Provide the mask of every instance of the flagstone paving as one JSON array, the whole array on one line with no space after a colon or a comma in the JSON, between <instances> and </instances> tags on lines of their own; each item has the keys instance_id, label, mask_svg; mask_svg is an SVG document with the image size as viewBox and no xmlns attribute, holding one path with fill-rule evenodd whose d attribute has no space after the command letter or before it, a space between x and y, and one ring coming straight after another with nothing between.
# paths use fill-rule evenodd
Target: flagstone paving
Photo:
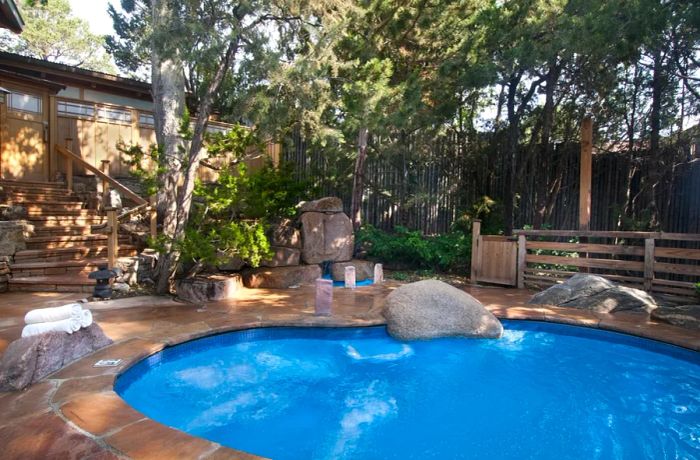
<instances>
[{"instance_id":1,"label":"flagstone paving","mask_svg":"<svg viewBox=\"0 0 700 460\"><path fill-rule=\"evenodd\" d=\"M0 394L0 457L10 459L92 458L97 459L128 458L169 459L178 458L221 459L254 459L258 457L194 437L151 420L129 406L113 390L114 380L119 373L140 359L161 350L167 346L210 334L232 330L268 326L365 326L383 324L381 309L384 297L399 284L387 281L384 285L334 290L333 315L314 316L314 293L312 287L282 290L241 290L236 299L203 305L193 305L162 297L141 297L89 304L95 320L115 343L58 371L48 379L20 392ZM526 305L533 292L525 290L468 286L467 291L477 298L498 317L558 322L612 330L664 341L700 351L700 336L696 332L652 321L640 314L599 314L568 308ZM9 293L0 295L0 355L10 342L20 336L24 314L33 308L58 305L83 298L85 294L65 293ZM122 358L122 364L114 368L94 368L93 363L102 358Z\"/></svg>"}]
</instances>

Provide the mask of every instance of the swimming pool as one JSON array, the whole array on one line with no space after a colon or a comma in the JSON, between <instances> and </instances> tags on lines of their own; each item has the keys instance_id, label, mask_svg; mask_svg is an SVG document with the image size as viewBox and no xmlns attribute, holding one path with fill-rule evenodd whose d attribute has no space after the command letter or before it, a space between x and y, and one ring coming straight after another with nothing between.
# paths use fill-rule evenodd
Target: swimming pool
<instances>
[{"instance_id":1,"label":"swimming pool","mask_svg":"<svg viewBox=\"0 0 700 460\"><path fill-rule=\"evenodd\" d=\"M447 339L402 343L388 337L383 327L334 329L310 328L276 328L241 331L204 338L169 348L136 364L117 379L115 390L131 405L156 421L234 448L277 459L403 458L527 459L700 458L700 354L672 346L620 334L571 326L525 321L504 321L505 335L499 340Z\"/></svg>"}]
</instances>

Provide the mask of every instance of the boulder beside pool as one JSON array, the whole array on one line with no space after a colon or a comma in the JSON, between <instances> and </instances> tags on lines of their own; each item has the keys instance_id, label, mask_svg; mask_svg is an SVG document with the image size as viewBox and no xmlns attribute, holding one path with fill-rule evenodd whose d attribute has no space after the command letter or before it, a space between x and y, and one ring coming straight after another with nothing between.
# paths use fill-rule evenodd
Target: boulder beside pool
<instances>
[{"instance_id":1,"label":"boulder beside pool","mask_svg":"<svg viewBox=\"0 0 700 460\"><path fill-rule=\"evenodd\" d=\"M443 337L490 338L499 338L503 332L503 328L499 320L476 299L465 292L446 283L436 280L425 280L401 286L388 295L382 312L387 321L387 330L392 337L401 340L429 339Z\"/></svg>"},{"instance_id":2,"label":"boulder beside pool","mask_svg":"<svg viewBox=\"0 0 700 460\"><path fill-rule=\"evenodd\" d=\"M5 351L0 362L0 392L21 390L80 358L112 343L96 322L71 334L55 331L18 339L12 342Z\"/></svg>"},{"instance_id":3,"label":"boulder beside pool","mask_svg":"<svg viewBox=\"0 0 700 460\"><path fill-rule=\"evenodd\" d=\"M568 307L576 307L602 313L614 313L620 311L629 311L645 313L649 313L658 307L654 298L646 292L641 290L618 285L600 276L588 274L576 274L561 284L555 285L534 295L528 303Z\"/></svg>"}]
</instances>

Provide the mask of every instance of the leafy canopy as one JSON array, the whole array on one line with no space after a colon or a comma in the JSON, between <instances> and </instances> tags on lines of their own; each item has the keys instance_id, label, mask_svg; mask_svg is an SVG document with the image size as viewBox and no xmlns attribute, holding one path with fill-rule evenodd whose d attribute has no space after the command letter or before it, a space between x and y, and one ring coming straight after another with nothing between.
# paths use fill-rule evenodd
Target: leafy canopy
<instances>
[{"instance_id":1,"label":"leafy canopy","mask_svg":"<svg viewBox=\"0 0 700 460\"><path fill-rule=\"evenodd\" d=\"M91 33L87 22L72 15L71 9L68 0L53 0L46 2L34 2L28 1L20 5L21 13L25 23L25 27L22 33L18 35L13 34L6 30L0 30L0 47L11 52L31 57L107 73L116 73L115 69L108 54L104 51L105 37Z\"/></svg>"}]
</instances>

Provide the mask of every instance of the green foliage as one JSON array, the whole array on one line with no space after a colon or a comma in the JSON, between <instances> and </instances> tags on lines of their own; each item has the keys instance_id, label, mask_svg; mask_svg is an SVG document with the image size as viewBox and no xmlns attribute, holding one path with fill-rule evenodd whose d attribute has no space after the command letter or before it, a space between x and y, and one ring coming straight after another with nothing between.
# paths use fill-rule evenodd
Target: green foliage
<instances>
[{"instance_id":1,"label":"green foliage","mask_svg":"<svg viewBox=\"0 0 700 460\"><path fill-rule=\"evenodd\" d=\"M123 154L122 159L130 168L131 174L141 182L144 193L149 196L155 195L158 191L160 184L159 178L165 170L163 154L163 149L153 143L144 151L143 147L138 144L127 144L120 141L117 145L117 149Z\"/></svg>"},{"instance_id":2,"label":"green foliage","mask_svg":"<svg viewBox=\"0 0 700 460\"><path fill-rule=\"evenodd\" d=\"M696 282L698 283L695 283L695 288L696 294L699 298L700 296L700 282Z\"/></svg>"},{"instance_id":3,"label":"green foliage","mask_svg":"<svg viewBox=\"0 0 700 460\"><path fill-rule=\"evenodd\" d=\"M392 234L375 228L370 225L365 225L357 234L358 243L367 248L368 257L389 263L420 269L429 269L437 271L452 271L465 270L469 265L471 253L471 242L470 235L460 232L453 232L443 235L427 237L416 231L410 231L404 227L397 226Z\"/></svg>"},{"instance_id":4,"label":"green foliage","mask_svg":"<svg viewBox=\"0 0 700 460\"><path fill-rule=\"evenodd\" d=\"M292 216L295 212L295 206L300 196L304 196L306 187L305 183L294 179L289 168L284 166L276 167L269 162L257 171L249 172L248 167L243 163L238 164L234 170L225 169L221 171L217 183L207 184L198 181L194 193L196 198L193 204L192 213L186 232L185 238L176 244L185 263L194 262L200 266L206 263L215 264L225 258L236 256L244 260L253 266L258 266L263 259L271 256L270 246L265 234L267 223L273 219Z\"/></svg>"},{"instance_id":5,"label":"green foliage","mask_svg":"<svg viewBox=\"0 0 700 460\"><path fill-rule=\"evenodd\" d=\"M0 49L40 59L76 66L87 69L110 73L115 73L115 69L103 48L105 41L104 37L91 33L87 21L73 16L70 4L67 0L51 0L51 1L34 2L30 1L18 2L25 25L23 32L18 35L0 28Z\"/></svg>"}]
</instances>

